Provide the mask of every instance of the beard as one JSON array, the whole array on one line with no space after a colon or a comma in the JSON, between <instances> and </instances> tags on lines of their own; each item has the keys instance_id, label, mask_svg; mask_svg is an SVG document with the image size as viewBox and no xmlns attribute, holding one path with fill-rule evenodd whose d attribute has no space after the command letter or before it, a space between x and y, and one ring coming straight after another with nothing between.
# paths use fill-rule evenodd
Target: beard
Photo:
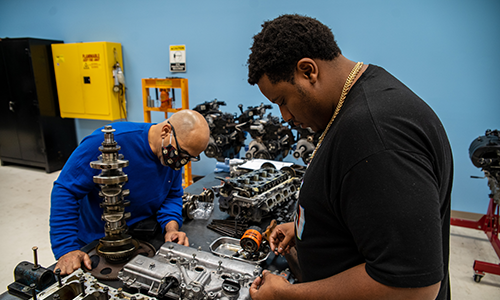
<instances>
[{"instance_id":1,"label":"beard","mask_svg":"<svg viewBox=\"0 0 500 300\"><path fill-rule=\"evenodd\" d=\"M311 108L315 107L316 103L318 103L314 97L306 90L301 87L300 85L294 84L295 87L299 95L300 100L302 104L303 104L305 108L304 111L309 111L312 109ZM315 131L317 131L310 127L310 124L307 124L300 122L302 128L309 128ZM299 121L303 121L305 120L301 120ZM306 120L309 121L311 120Z\"/></svg>"}]
</instances>

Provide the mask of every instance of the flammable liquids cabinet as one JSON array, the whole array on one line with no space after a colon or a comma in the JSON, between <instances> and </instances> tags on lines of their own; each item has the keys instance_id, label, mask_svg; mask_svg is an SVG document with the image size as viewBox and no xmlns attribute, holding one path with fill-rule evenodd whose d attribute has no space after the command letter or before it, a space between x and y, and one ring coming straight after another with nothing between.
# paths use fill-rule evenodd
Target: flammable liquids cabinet
<instances>
[{"instance_id":1,"label":"flammable liquids cabinet","mask_svg":"<svg viewBox=\"0 0 500 300\"><path fill-rule=\"evenodd\" d=\"M188 79L182 78L167 78L163 79L155 78L143 78L142 81L143 106L144 112L144 121L151 123L151 112L155 111L158 112L164 112L165 116L165 119L168 119L168 113L174 113L184 109L189 109ZM183 167L183 189L189 186L193 183L191 167L191 161ZM174 108L175 96L175 89L181 89L181 100L182 106L179 108ZM152 95L151 91L155 90L155 95Z\"/></svg>"},{"instance_id":2,"label":"flammable liquids cabinet","mask_svg":"<svg viewBox=\"0 0 500 300\"><path fill-rule=\"evenodd\" d=\"M62 118L75 118L105 120L117 120L126 119L126 112L125 89L124 84L118 83L115 75L118 67L123 74L122 48L120 43L104 42L87 42L79 43L56 44L52 45L53 59Z\"/></svg>"}]
</instances>

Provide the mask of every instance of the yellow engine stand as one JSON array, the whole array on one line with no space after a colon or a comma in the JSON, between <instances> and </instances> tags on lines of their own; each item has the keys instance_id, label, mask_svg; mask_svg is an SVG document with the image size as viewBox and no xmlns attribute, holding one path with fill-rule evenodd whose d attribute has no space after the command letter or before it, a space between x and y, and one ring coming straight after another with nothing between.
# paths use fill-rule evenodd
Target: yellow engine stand
<instances>
[{"instance_id":1,"label":"yellow engine stand","mask_svg":"<svg viewBox=\"0 0 500 300\"><path fill-rule=\"evenodd\" d=\"M143 98L144 120L146 122L151 123L151 112L153 111L165 113L165 119L168 119L168 113L174 113L184 109L189 109L188 80L189 79L181 78L167 78L163 79L151 78L142 78L142 85ZM176 88L181 89L181 96L182 106L179 108L173 108L171 102L167 105L163 105L160 107L153 107L149 106L150 93L150 89L173 89ZM193 183L191 168L191 162L189 162L184 166L183 175L183 188L187 187Z\"/></svg>"}]
</instances>

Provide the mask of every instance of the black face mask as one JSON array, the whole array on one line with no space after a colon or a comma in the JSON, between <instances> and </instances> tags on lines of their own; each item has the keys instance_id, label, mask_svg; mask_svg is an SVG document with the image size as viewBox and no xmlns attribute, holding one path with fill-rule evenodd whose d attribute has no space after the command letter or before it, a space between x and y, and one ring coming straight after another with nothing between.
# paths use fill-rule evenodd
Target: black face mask
<instances>
[{"instance_id":1,"label":"black face mask","mask_svg":"<svg viewBox=\"0 0 500 300\"><path fill-rule=\"evenodd\" d=\"M189 162L189 159L185 157L180 156L179 152L171 143L171 137L173 136L170 136L170 142L168 146L164 148L163 143L164 139L162 139L162 155L164 162L165 165L175 170L179 170L185 165Z\"/></svg>"},{"instance_id":2,"label":"black face mask","mask_svg":"<svg viewBox=\"0 0 500 300\"><path fill-rule=\"evenodd\" d=\"M177 140L175 130L171 123L168 121L166 121L170 124L172 131L178 150L171 144L172 140L172 133L170 136L170 141L168 146L164 148L163 143L164 139L162 139L162 155L165 165L170 167L175 170L179 170L190 161L199 161L200 157L199 155L196 157L192 156L186 151L181 148ZM182 156L179 154L183 154Z\"/></svg>"}]
</instances>

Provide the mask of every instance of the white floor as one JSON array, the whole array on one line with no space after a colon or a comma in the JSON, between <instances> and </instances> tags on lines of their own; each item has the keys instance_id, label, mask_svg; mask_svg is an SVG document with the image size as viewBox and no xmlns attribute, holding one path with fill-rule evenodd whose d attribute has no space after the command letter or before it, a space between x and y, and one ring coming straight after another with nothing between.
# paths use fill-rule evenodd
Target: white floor
<instances>
[{"instance_id":1,"label":"white floor","mask_svg":"<svg viewBox=\"0 0 500 300\"><path fill-rule=\"evenodd\" d=\"M50 203L50 194L53 182L58 176L59 172L48 174L40 169L8 165L10 166L0 166L0 240L3 245L0 249L0 293L6 291L9 284L13 282L13 269L22 261L28 261L33 262L33 246L38 246L38 261L42 266L47 267L56 262L50 249L48 220ZM472 264L475 259L497 264L500 263L499 259L483 232L459 227L452 227L450 268L452 291L452 299L457 300L484 299L500 299L500 276L487 274L480 283L474 282L472 278L473 273Z\"/></svg>"}]
</instances>

